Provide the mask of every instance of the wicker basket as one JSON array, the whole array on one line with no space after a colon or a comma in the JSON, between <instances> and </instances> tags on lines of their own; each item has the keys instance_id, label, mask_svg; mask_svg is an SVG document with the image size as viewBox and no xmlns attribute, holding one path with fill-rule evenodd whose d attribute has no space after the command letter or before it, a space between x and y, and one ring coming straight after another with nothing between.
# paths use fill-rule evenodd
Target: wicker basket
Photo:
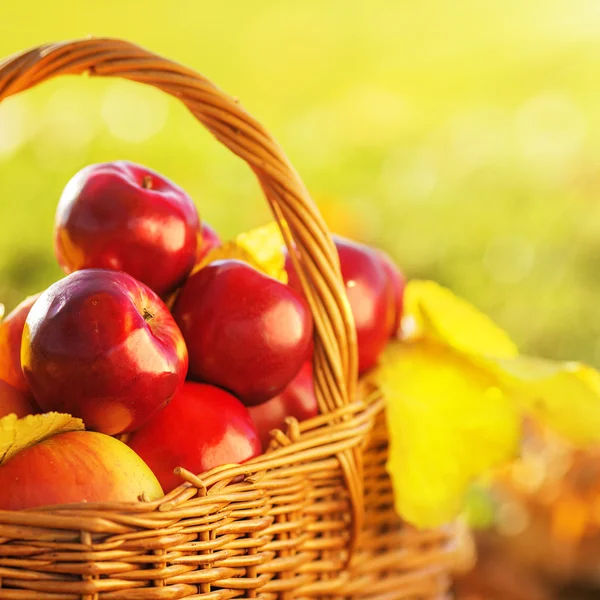
<instances>
[{"instance_id":1,"label":"wicker basket","mask_svg":"<svg viewBox=\"0 0 600 600\"><path fill-rule=\"evenodd\" d=\"M156 87L179 99L206 128L255 172L289 248L294 244L300 258L293 257L315 321L315 384L322 415L301 424L291 419L287 431L276 433L268 453L243 465L225 465L198 476L181 469L182 485L159 501L133 504L84 504L16 512L0 511L0 600L140 600L190 598L205 600L236 598L419 598L446 598L456 546L453 530L417 531L403 524L394 514L391 485L385 471L387 446L382 397L377 391L357 391L355 331L339 271L338 257L327 228L296 172L272 137L232 99L199 74L129 43L111 39L88 39L42 46L0 62L0 101L57 75L86 73L91 76L116 76Z\"/></svg>"}]
</instances>

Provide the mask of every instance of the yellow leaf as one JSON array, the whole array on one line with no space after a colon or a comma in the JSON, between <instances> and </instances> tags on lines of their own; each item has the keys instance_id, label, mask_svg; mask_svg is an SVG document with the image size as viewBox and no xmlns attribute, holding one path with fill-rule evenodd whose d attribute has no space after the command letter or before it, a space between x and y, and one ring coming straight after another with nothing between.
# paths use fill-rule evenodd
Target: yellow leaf
<instances>
[{"instance_id":1,"label":"yellow leaf","mask_svg":"<svg viewBox=\"0 0 600 600\"><path fill-rule=\"evenodd\" d=\"M513 359L495 360L498 376L507 392L520 404L521 408L573 443L580 445L600 442L600 373L591 367L580 363L572 362L563 363L543 359L521 356Z\"/></svg>"},{"instance_id":2,"label":"yellow leaf","mask_svg":"<svg viewBox=\"0 0 600 600\"><path fill-rule=\"evenodd\" d=\"M227 242L209 252L202 262L194 268L194 272L217 260L228 259L236 259L244 261L259 270L283 283L287 283L287 274L285 269L284 241L277 224L274 222L241 234L233 241Z\"/></svg>"},{"instance_id":3,"label":"yellow leaf","mask_svg":"<svg viewBox=\"0 0 600 600\"><path fill-rule=\"evenodd\" d=\"M510 358L518 355L518 349L509 336L488 317L466 301L456 296L449 290L432 281L413 280L408 282L405 290L403 328L408 339L417 339L421 338L434 340L468 354L485 355L502 358Z\"/></svg>"},{"instance_id":4,"label":"yellow leaf","mask_svg":"<svg viewBox=\"0 0 600 600\"><path fill-rule=\"evenodd\" d=\"M389 344L375 377L385 395L390 445L388 468L393 483L396 508L401 517L420 527L435 527L453 520L463 510L467 492L472 481L513 457L518 449L520 434L520 417L511 399L498 387L496 377L464 354L437 342L422 341Z\"/></svg>"},{"instance_id":5,"label":"yellow leaf","mask_svg":"<svg viewBox=\"0 0 600 600\"><path fill-rule=\"evenodd\" d=\"M255 260L267 274L283 283L287 283L287 274L285 270L285 259L284 250L285 244L279 227L276 222L272 222L266 225L256 228L248 232L240 234L236 239L237 244L252 255Z\"/></svg>"},{"instance_id":6,"label":"yellow leaf","mask_svg":"<svg viewBox=\"0 0 600 600\"><path fill-rule=\"evenodd\" d=\"M405 342L390 345L375 376L386 395L390 447L389 470L394 486L396 507L402 517L419 526L437 526L454 518L465 508L466 493L472 482L489 478L493 469L512 458L518 450L524 418L533 418L578 446L600 442L600 373L591 367L578 363L563 363L521 356L509 336L471 305L435 283L427 281L410 281L405 291Z\"/></svg>"},{"instance_id":7,"label":"yellow leaf","mask_svg":"<svg viewBox=\"0 0 600 600\"><path fill-rule=\"evenodd\" d=\"M251 254L234 241L227 241L229 242L224 242L219 246L210 250L203 260L196 265L192 272L193 274L207 265L218 260L235 259L243 261L260 270L262 270L258 263Z\"/></svg>"},{"instance_id":8,"label":"yellow leaf","mask_svg":"<svg viewBox=\"0 0 600 600\"><path fill-rule=\"evenodd\" d=\"M407 331L409 339L434 340L463 353L480 367L496 377L500 388L515 402L515 407L523 414L535 417L575 444L586 444L600 441L600 373L588 366L574 362L562 363L542 359L519 356L517 348L507 335L486 316L448 290L431 281L409 281L405 293L405 312L408 323Z\"/></svg>"},{"instance_id":9,"label":"yellow leaf","mask_svg":"<svg viewBox=\"0 0 600 600\"><path fill-rule=\"evenodd\" d=\"M69 431L84 430L84 422L67 414L50 412L45 414L31 415L18 419L15 414L10 414L0 419L0 465L22 450L42 441L50 436Z\"/></svg>"}]
</instances>

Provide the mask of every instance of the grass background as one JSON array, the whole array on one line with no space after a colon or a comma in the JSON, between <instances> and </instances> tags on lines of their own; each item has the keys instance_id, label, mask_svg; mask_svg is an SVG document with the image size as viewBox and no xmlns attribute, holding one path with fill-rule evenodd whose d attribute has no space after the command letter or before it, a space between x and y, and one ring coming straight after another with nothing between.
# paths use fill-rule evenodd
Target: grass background
<instances>
[{"instance_id":1,"label":"grass background","mask_svg":"<svg viewBox=\"0 0 600 600\"><path fill-rule=\"evenodd\" d=\"M598 301L600 294L600 85L600 4L595 0L521 0L401 1L281 0L204 2L196 0L109 0L77 4L67 0L16 2L0 1L0 57L40 43L92 34L125 37L203 72L244 104L281 142L335 231L386 248L410 276L435 278L492 315L527 352L600 364ZM38 291L61 276L52 254L52 226L55 207L63 186L78 169L92 162L124 158L149 165L175 180L192 194L201 213L226 238L270 218L256 184L245 165L225 152L177 103L154 90L121 81L62 78L0 103L0 299L10 310L25 294Z\"/></svg>"}]
</instances>

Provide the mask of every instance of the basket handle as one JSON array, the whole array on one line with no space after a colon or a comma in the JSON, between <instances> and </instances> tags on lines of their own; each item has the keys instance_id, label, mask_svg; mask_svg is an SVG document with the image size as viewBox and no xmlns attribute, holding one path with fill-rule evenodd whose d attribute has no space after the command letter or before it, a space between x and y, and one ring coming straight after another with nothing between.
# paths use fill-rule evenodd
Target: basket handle
<instances>
[{"instance_id":1,"label":"basket handle","mask_svg":"<svg viewBox=\"0 0 600 600\"><path fill-rule=\"evenodd\" d=\"M311 309L315 325L315 389L321 412L326 413L345 406L354 399L357 377L357 355L355 327L341 277L338 255L325 223L300 178L273 137L231 97L195 71L168 60L126 41L106 38L92 38L43 45L12 56L0 62L0 101L54 77L66 74L87 74L91 76L114 76L153 86L179 99L212 134L235 154L246 161L257 177L281 231ZM362 461L360 451L356 449L343 452L339 457L346 479L354 514L354 534L361 525L363 515L362 480Z\"/></svg>"}]
</instances>

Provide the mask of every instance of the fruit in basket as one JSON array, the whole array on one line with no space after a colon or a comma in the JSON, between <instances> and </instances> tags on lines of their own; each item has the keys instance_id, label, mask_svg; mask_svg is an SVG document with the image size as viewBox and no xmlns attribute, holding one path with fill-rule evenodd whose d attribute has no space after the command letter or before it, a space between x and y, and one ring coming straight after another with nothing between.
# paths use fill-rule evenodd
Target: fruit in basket
<instances>
[{"instance_id":1,"label":"fruit in basket","mask_svg":"<svg viewBox=\"0 0 600 600\"><path fill-rule=\"evenodd\" d=\"M196 264L201 263L204 258L208 255L210 251L220 246L221 244L221 239L214 229L207 223L203 220L201 227L201 237L197 247Z\"/></svg>"},{"instance_id":2,"label":"fruit in basket","mask_svg":"<svg viewBox=\"0 0 600 600\"><path fill-rule=\"evenodd\" d=\"M4 381L0 379L0 418L10 414L15 414L19 417L23 417L30 414L33 414L36 410L28 394L16 388Z\"/></svg>"},{"instance_id":3,"label":"fruit in basket","mask_svg":"<svg viewBox=\"0 0 600 600\"><path fill-rule=\"evenodd\" d=\"M80 502L104 502L113 501L134 502L143 497L148 501L162 497L163 493L157 478L139 456L125 444L114 438L104 434L88 431L70 431L49 437L16 453L0 466L0 510L21 510L56 504L66 504Z\"/></svg>"},{"instance_id":4,"label":"fruit in basket","mask_svg":"<svg viewBox=\"0 0 600 600\"><path fill-rule=\"evenodd\" d=\"M52 410L68 413L83 419L88 428L112 435L134 430L165 406L183 382L187 369L187 351L180 331L165 305L152 290L126 273L100 269L78 271L55 283L42 294L30 311L23 334L22 353L23 370L38 405L45 411Z\"/></svg>"},{"instance_id":5,"label":"fruit in basket","mask_svg":"<svg viewBox=\"0 0 600 600\"><path fill-rule=\"evenodd\" d=\"M26 319L31 307L39 296L38 294L25 298L4 320L0 321L0 379L14 387L25 392L29 392L29 387L21 369L21 358L20 360L22 334Z\"/></svg>"},{"instance_id":6,"label":"fruit in basket","mask_svg":"<svg viewBox=\"0 0 600 600\"><path fill-rule=\"evenodd\" d=\"M248 406L262 403L280 393L296 375L307 358L312 337L312 318L308 305L296 291L239 260L217 260L194 273L181 288L172 310L174 318L180 327L189 351L189 379L212 384L227 389Z\"/></svg>"},{"instance_id":7,"label":"fruit in basket","mask_svg":"<svg viewBox=\"0 0 600 600\"><path fill-rule=\"evenodd\" d=\"M57 208L55 224L55 252L60 264L67 273L86 268L103 268L125 271L148 286L161 296L165 296L183 281L195 264L200 225L197 210L186 192L168 179L145 167L124 161L116 161L88 166L76 174L65 187Z\"/></svg>"},{"instance_id":8,"label":"fruit in basket","mask_svg":"<svg viewBox=\"0 0 600 600\"><path fill-rule=\"evenodd\" d=\"M404 292L406 284L406 280L399 268L389 255L383 251L379 250L378 255L382 262L388 278L392 285L394 297L394 303L395 307L394 314L394 320L392 328L392 335L394 336L398 333L400 328L404 305Z\"/></svg>"},{"instance_id":9,"label":"fruit in basket","mask_svg":"<svg viewBox=\"0 0 600 600\"><path fill-rule=\"evenodd\" d=\"M365 245L337 236L332 236L340 258L341 271L357 332L359 364L359 373L363 373L374 366L391 336L396 316L396 304L393 285L376 250ZM290 286L301 292L300 282L288 254L286 264Z\"/></svg>"},{"instance_id":10,"label":"fruit in basket","mask_svg":"<svg viewBox=\"0 0 600 600\"><path fill-rule=\"evenodd\" d=\"M158 478L166 494L183 482L173 471L178 465L196 474L200 474L222 464L241 463L261 454L261 446L257 430L246 407L231 394L215 386L191 382L186 382L168 405L128 439L129 446L147 463Z\"/></svg>"},{"instance_id":11,"label":"fruit in basket","mask_svg":"<svg viewBox=\"0 0 600 600\"><path fill-rule=\"evenodd\" d=\"M319 410L314 388L312 361L306 361L296 376L280 394L268 401L258 406L250 407L250 414L257 427L263 448L267 448L271 438L270 432L275 429L285 430L285 421L287 417L294 417L300 422L318 415Z\"/></svg>"}]
</instances>

